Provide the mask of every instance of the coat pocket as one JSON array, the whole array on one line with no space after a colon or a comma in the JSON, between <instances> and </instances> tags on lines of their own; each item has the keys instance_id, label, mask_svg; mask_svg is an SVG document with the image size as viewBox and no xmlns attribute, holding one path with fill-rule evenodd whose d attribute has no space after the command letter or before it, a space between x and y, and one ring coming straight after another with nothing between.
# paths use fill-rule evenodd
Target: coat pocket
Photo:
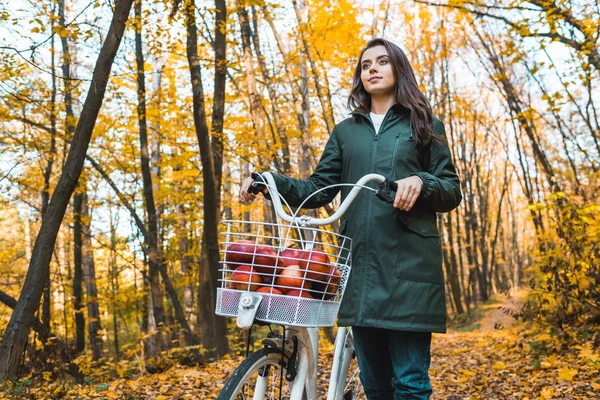
<instances>
[{"instance_id":1,"label":"coat pocket","mask_svg":"<svg viewBox=\"0 0 600 400\"><path fill-rule=\"evenodd\" d=\"M400 222L409 230L423 237L440 237L436 222L437 221L437 217L435 213L431 213L415 210L407 212L400 212L398 215Z\"/></svg>"},{"instance_id":2,"label":"coat pocket","mask_svg":"<svg viewBox=\"0 0 600 400\"><path fill-rule=\"evenodd\" d=\"M436 217L435 213L422 212L414 210L407 213L399 213L398 216L400 223L403 227L400 240L398 244L398 251L396 260L397 270L397 278L403 280L425 282L439 285L443 284L442 259L442 252L440 236L436 224Z\"/></svg>"}]
</instances>

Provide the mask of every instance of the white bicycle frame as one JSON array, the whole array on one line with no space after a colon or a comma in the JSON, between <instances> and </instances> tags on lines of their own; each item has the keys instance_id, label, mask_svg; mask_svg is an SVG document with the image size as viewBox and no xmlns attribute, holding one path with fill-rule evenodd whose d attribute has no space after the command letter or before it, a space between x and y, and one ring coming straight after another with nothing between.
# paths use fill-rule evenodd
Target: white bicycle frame
<instances>
[{"instance_id":1,"label":"white bicycle frame","mask_svg":"<svg viewBox=\"0 0 600 400\"><path fill-rule=\"evenodd\" d=\"M297 374L292 384L292 389L290 395L290 400L302 400L305 393L307 400L317 400L318 351L319 333L319 328L293 327L286 327L286 343L291 343L294 336L298 338L298 359ZM365 185L372 181L381 183L385 182L385 177L378 174L369 174L364 176L355 184L350 184L353 188L335 213L329 217L320 219L307 216L291 216L287 214L282 206L274 179L270 173L266 172L262 174L265 179L271 195L271 199L278 216L283 220L299 226L318 226L327 225L339 219L347 210L349 206L362 188L373 190ZM342 400L344 393L347 372L354 351L353 340L347 340L347 335L352 336L347 327L339 327L336 336L334 347L334 356L327 396L327 400ZM258 378L254 393L254 400L264 400L268 377Z\"/></svg>"},{"instance_id":2,"label":"white bicycle frame","mask_svg":"<svg viewBox=\"0 0 600 400\"><path fill-rule=\"evenodd\" d=\"M298 359L297 374L291 386L290 400L301 400L304 393L307 400L317 400L318 356L319 328L287 327L285 337L291 341L294 336L298 338ZM352 360L354 349L352 342L347 340L347 335L352 335L347 327L339 327L336 336L334 347L334 357L328 389L327 400L342 400L344 394L347 371ZM268 377L258 378L254 393L254 400L264 400Z\"/></svg>"}]
</instances>

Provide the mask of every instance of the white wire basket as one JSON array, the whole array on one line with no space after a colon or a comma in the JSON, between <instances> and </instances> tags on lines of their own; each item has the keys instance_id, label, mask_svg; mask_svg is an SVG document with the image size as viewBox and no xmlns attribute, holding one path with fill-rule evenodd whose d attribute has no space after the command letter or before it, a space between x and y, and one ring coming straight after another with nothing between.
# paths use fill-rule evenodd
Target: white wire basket
<instances>
[{"instance_id":1,"label":"white wire basket","mask_svg":"<svg viewBox=\"0 0 600 400\"><path fill-rule=\"evenodd\" d=\"M259 321L292 326L315 327L333 326L336 318L351 268L351 239L345 236L314 227L294 226L290 225L232 220L225 220L222 234L224 238L220 243L221 260L220 265L221 278L217 292L216 315L236 317L241 294L248 291L261 293L262 297L256 316Z\"/></svg>"}]
</instances>

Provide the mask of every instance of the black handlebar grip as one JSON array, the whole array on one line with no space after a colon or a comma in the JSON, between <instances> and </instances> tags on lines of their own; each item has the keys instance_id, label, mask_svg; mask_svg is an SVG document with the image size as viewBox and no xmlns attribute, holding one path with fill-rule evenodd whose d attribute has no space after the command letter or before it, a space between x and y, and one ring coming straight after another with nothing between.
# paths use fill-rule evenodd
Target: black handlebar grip
<instances>
[{"instance_id":1,"label":"black handlebar grip","mask_svg":"<svg viewBox=\"0 0 600 400\"><path fill-rule=\"evenodd\" d=\"M248 189L248 191L250 194L257 195L262 191L261 187L255 182L253 183L252 183Z\"/></svg>"},{"instance_id":2,"label":"black handlebar grip","mask_svg":"<svg viewBox=\"0 0 600 400\"><path fill-rule=\"evenodd\" d=\"M392 191L396 192L398 188L398 185L396 181L390 180L389 181L389 187Z\"/></svg>"},{"instance_id":3,"label":"black handlebar grip","mask_svg":"<svg viewBox=\"0 0 600 400\"><path fill-rule=\"evenodd\" d=\"M265 181L261 174L257 172L252 172L251 176L254 181L250 186L248 190L249 193L254 195L258 195L262 190L262 188L265 183Z\"/></svg>"},{"instance_id":4,"label":"black handlebar grip","mask_svg":"<svg viewBox=\"0 0 600 400\"><path fill-rule=\"evenodd\" d=\"M376 193L377 197L389 204L393 204L395 196L392 195L392 192L397 192L398 186L396 182L390 179L386 178L384 182L380 183L379 189Z\"/></svg>"}]
</instances>

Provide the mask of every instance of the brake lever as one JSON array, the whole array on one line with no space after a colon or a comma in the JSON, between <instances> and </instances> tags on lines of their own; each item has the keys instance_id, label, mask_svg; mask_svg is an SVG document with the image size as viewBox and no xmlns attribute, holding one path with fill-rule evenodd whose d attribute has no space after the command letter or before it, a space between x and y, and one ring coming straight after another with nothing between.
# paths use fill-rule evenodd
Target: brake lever
<instances>
[{"instance_id":1,"label":"brake lever","mask_svg":"<svg viewBox=\"0 0 600 400\"><path fill-rule=\"evenodd\" d=\"M396 182L387 178L383 182L379 184L379 188L376 193L377 197L382 200L389 204L393 204L395 199L395 195L392 196L392 192L397 192L398 186Z\"/></svg>"}]
</instances>

